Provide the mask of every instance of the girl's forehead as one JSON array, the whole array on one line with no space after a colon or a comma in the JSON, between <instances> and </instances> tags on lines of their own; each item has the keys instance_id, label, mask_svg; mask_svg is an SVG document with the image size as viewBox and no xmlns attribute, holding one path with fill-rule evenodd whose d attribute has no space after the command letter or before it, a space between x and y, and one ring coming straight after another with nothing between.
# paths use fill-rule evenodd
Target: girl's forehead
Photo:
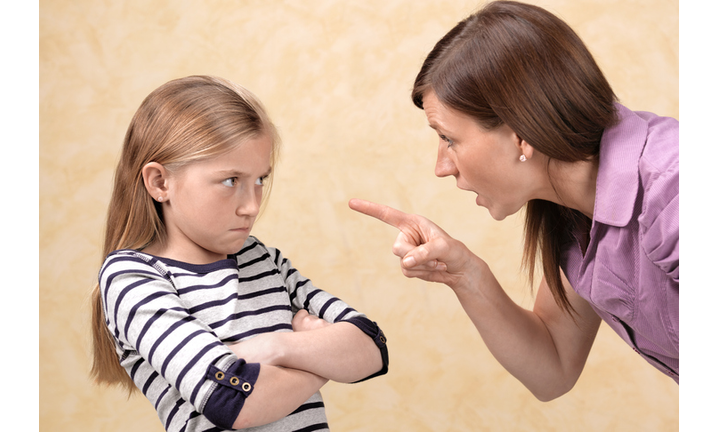
<instances>
[{"instance_id":1,"label":"girl's forehead","mask_svg":"<svg viewBox=\"0 0 719 432\"><path fill-rule=\"evenodd\" d=\"M243 139L225 146L223 151L183 163L172 163L165 166L171 174L180 175L184 173L201 171L206 173L215 172L232 172L239 174L255 175L270 171L273 161L273 151L274 141L268 136L264 134L256 137Z\"/></svg>"},{"instance_id":2,"label":"girl's forehead","mask_svg":"<svg viewBox=\"0 0 719 432\"><path fill-rule=\"evenodd\" d=\"M213 165L219 168L226 167L225 169L241 169L244 171L254 171L258 169L262 170L265 167L269 168L271 163L271 157L273 149L273 143L271 139L264 135L254 138L248 139L231 146L227 151L217 155L209 160Z\"/></svg>"}]
</instances>

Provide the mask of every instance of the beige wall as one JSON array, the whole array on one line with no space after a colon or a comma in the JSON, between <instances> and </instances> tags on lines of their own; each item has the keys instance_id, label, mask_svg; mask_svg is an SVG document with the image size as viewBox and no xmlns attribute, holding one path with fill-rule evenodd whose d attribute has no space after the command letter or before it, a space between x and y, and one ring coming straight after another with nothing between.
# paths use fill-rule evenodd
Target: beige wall
<instances>
[{"instance_id":1,"label":"beige wall","mask_svg":"<svg viewBox=\"0 0 719 432\"><path fill-rule=\"evenodd\" d=\"M476 0L250 1L134 0L130 1L40 0L40 421L41 431L163 430L151 406L141 395L128 400L120 391L95 387L89 382L90 348L88 296L100 262L101 239L112 174L124 132L135 109L150 91L172 78L193 74L217 74L247 86L265 102L283 137L284 148L269 206L253 232L267 243L279 247L307 277L378 321L389 338L391 362L389 375L358 385L328 384L323 390L333 431L670 431L678 429L678 386L648 365L603 325L580 381L570 394L549 403L538 402L492 358L449 288L404 278L390 249L397 232L382 224L349 211L346 202L352 197L367 198L430 217L486 259L514 300L529 308L533 298L519 270L521 247L521 220L517 215L499 223L475 205L473 195L457 190L452 180L433 177L436 136L427 126L423 113L411 104L408 93L424 56L445 32L479 5ZM621 101L632 108L678 117L678 0L532 0L560 15L581 35L607 75Z\"/></svg>"}]
</instances>

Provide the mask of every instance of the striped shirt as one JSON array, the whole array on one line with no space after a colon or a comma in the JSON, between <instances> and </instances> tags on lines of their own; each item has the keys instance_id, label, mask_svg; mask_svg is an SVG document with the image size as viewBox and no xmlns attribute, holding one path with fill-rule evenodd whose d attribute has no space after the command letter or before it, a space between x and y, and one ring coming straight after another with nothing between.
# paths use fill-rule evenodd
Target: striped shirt
<instances>
[{"instance_id":1,"label":"striped shirt","mask_svg":"<svg viewBox=\"0 0 719 432\"><path fill-rule=\"evenodd\" d=\"M219 431L229 429L254 387L260 366L237 358L226 345L238 342L262 333L292 331L292 318L300 308L329 322L349 321L373 338L382 353L384 369L368 378L387 373L388 358L384 335L375 323L337 298L315 287L295 269L279 250L266 246L250 235L241 251L225 260L205 265L195 265L154 256L134 250L119 250L108 255L101 269L99 277L107 326L114 337L120 362L137 386L153 405L166 431ZM318 391L293 413L273 423L248 430L259 431L305 431L328 430L322 397Z\"/></svg>"}]
</instances>

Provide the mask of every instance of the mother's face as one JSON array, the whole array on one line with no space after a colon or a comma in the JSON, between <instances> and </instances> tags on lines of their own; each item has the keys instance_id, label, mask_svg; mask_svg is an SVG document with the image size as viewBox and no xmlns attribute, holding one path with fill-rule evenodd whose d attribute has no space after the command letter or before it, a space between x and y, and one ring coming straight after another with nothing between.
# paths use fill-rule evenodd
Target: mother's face
<instances>
[{"instance_id":1,"label":"mother's face","mask_svg":"<svg viewBox=\"0 0 719 432\"><path fill-rule=\"evenodd\" d=\"M457 182L457 188L477 193L476 204L487 208L494 219L501 220L519 210L531 197L532 191L536 186L535 170L530 169L530 162L520 162L520 156L532 157L534 150L505 124L491 131L483 128L472 118L441 103L434 92L430 90L424 94L423 105L429 124L438 134L440 138L435 174L439 177L454 176Z\"/></svg>"}]
</instances>

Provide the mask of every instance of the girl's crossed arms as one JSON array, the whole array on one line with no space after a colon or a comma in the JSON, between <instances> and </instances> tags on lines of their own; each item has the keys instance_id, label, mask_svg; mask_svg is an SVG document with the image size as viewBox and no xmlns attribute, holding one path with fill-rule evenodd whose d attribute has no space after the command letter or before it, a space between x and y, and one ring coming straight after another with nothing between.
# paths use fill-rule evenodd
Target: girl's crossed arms
<instances>
[{"instance_id":1,"label":"girl's crossed arms","mask_svg":"<svg viewBox=\"0 0 719 432\"><path fill-rule=\"evenodd\" d=\"M262 425L258 430L328 430L320 389L328 380L355 382L386 373L388 366L386 339L376 324L341 300L311 285L279 251L250 236L278 152L279 138L261 103L248 91L219 78L196 76L171 81L151 93L139 108L127 132L109 209L104 252L106 257L93 295L95 356L93 374L98 382L122 384L131 391L138 387L155 407L166 430L236 429Z\"/></svg>"}]
</instances>

